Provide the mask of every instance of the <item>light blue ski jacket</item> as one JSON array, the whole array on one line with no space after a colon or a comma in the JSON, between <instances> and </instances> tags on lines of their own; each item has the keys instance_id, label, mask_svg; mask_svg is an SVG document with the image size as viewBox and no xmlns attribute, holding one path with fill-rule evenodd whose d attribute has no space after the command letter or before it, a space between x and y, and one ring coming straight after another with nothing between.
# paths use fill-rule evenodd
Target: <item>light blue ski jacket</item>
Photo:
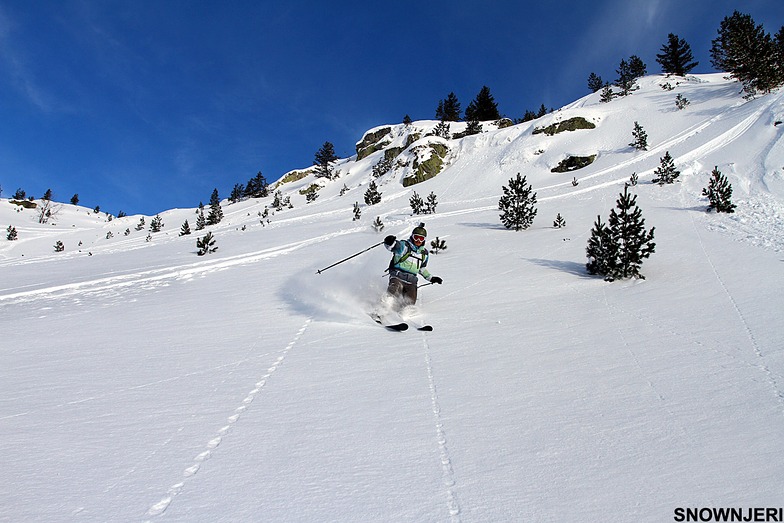
<instances>
[{"instance_id":1,"label":"light blue ski jacket","mask_svg":"<svg viewBox=\"0 0 784 523\"><path fill-rule=\"evenodd\" d=\"M432 275L426 268L429 257L427 249L423 246L418 247L408 240L396 240L391 246L385 245L386 248L393 253L393 258L390 265L390 273L393 277L396 270L414 276L413 280L416 281L416 275L419 274L429 282ZM409 278L403 278L405 281Z\"/></svg>"}]
</instances>

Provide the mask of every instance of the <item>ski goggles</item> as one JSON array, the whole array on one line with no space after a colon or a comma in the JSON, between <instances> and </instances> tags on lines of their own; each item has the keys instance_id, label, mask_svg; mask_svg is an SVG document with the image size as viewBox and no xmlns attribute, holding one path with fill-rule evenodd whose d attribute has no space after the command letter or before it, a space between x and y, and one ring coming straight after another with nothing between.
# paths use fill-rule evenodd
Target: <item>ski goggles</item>
<instances>
[{"instance_id":1,"label":"ski goggles","mask_svg":"<svg viewBox=\"0 0 784 523\"><path fill-rule=\"evenodd\" d=\"M413 238L414 242L420 243L424 243L426 238L422 235L418 235L414 234L416 235L412 235L412 240Z\"/></svg>"}]
</instances>

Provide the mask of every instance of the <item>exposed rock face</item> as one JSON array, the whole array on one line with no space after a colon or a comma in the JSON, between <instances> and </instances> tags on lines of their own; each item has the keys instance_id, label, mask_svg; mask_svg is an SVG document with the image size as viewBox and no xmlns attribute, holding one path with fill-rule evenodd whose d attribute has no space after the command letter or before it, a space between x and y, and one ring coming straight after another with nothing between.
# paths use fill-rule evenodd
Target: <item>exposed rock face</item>
<instances>
[{"instance_id":1,"label":"exposed rock face","mask_svg":"<svg viewBox=\"0 0 784 523\"><path fill-rule=\"evenodd\" d=\"M534 129L532 134L538 134L543 133L550 136L566 131L574 131L580 129L594 129L596 125L582 117L576 117L550 125L546 127Z\"/></svg>"},{"instance_id":2,"label":"exposed rock face","mask_svg":"<svg viewBox=\"0 0 784 523\"><path fill-rule=\"evenodd\" d=\"M384 127L373 132L369 132L364 135L362 140L356 144L357 160L360 160L379 150L383 149L389 142L388 140L382 142L383 139L392 132L392 127Z\"/></svg>"},{"instance_id":3,"label":"exposed rock face","mask_svg":"<svg viewBox=\"0 0 784 523\"><path fill-rule=\"evenodd\" d=\"M587 156L570 156L561 161L557 166L551 169L551 172L556 172L558 173L574 171L590 165L595 160L597 155L594 155Z\"/></svg>"},{"instance_id":4,"label":"exposed rock face","mask_svg":"<svg viewBox=\"0 0 784 523\"><path fill-rule=\"evenodd\" d=\"M402 182L404 187L420 183L437 175L443 170L444 160L449 151L449 147L443 143L431 142L425 144L413 147L411 151L414 155L412 164L413 174L404 178Z\"/></svg>"}]
</instances>

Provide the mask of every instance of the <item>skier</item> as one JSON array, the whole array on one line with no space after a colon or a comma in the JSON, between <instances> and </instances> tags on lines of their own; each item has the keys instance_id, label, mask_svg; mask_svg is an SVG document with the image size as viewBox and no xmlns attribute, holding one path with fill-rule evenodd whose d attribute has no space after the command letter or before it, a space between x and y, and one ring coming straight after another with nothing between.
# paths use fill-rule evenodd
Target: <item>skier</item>
<instances>
[{"instance_id":1,"label":"skier","mask_svg":"<svg viewBox=\"0 0 784 523\"><path fill-rule=\"evenodd\" d=\"M444 281L439 277L431 274L426 268L429 257L428 251L424 246L427 234L424 223L420 223L412 232L411 236L406 240L398 240L392 235L386 237L384 241L385 247L394 254L390 263L389 272L389 282L387 290L387 296L392 298L397 309L416 304L418 275L421 274L428 282L441 285Z\"/></svg>"}]
</instances>

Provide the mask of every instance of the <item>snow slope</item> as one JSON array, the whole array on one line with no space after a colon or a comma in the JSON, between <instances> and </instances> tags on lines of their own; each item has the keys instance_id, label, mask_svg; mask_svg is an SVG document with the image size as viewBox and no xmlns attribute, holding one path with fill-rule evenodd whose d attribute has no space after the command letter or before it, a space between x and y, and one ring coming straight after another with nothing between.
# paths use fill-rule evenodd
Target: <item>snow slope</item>
<instances>
[{"instance_id":1,"label":"snow slope","mask_svg":"<svg viewBox=\"0 0 784 523\"><path fill-rule=\"evenodd\" d=\"M403 189L401 169L379 179L382 202L370 208L362 203L372 168L384 152L339 161L340 178L332 182L307 178L280 186L295 207L259 218L269 198L224 205L225 220L212 228L219 250L205 257L196 256L196 234L179 237L182 222L195 226L195 209L161 211L163 232L135 231L140 215L113 219L64 203L49 224L38 224L36 214L0 199L0 225L16 227L19 240L0 240L0 309L5 327L0 342L0 521L670 521L677 507L780 507L784 470L784 208L784 102L780 91L747 102L738 85L717 74L683 78L672 92L660 87L672 79L650 75L633 95L603 105L594 93L538 120L449 142L446 170L426 182ZM392 333L379 328L364 314L382 295L389 255L381 246L318 275L315 271L379 242L387 233L405 237L420 220L448 245L428 266L445 284L424 287L413 323L430 322L436 331ZM634 190L648 227L655 227L656 253L641 267L646 279L609 283L585 273L585 248L595 216L606 217L633 171L641 178ZM496 207L502 188L519 171L538 191L538 214L532 228L516 234L501 227ZM735 191L736 215L708 214L701 192L714 165L728 177ZM597 128L545 136L532 130L576 115L591 120ZM678 183L662 187L649 182L667 150L682 173ZM414 191L438 196L437 214L412 217L408 201ZM566 155L598 154L595 163L570 174L549 172ZM636 151L628 146L635 120L648 132L649 151ZM323 186L316 201L307 205L299 190L317 182ZM692 103L682 112L674 107L678 92ZM568 221L565 230L551 227L558 212ZM378 215L387 227L379 234L369 225ZM353 202L360 202L362 219L352 222ZM425 132L437 122L414 122ZM54 253L54 242L63 241L65 252Z\"/></svg>"}]
</instances>

